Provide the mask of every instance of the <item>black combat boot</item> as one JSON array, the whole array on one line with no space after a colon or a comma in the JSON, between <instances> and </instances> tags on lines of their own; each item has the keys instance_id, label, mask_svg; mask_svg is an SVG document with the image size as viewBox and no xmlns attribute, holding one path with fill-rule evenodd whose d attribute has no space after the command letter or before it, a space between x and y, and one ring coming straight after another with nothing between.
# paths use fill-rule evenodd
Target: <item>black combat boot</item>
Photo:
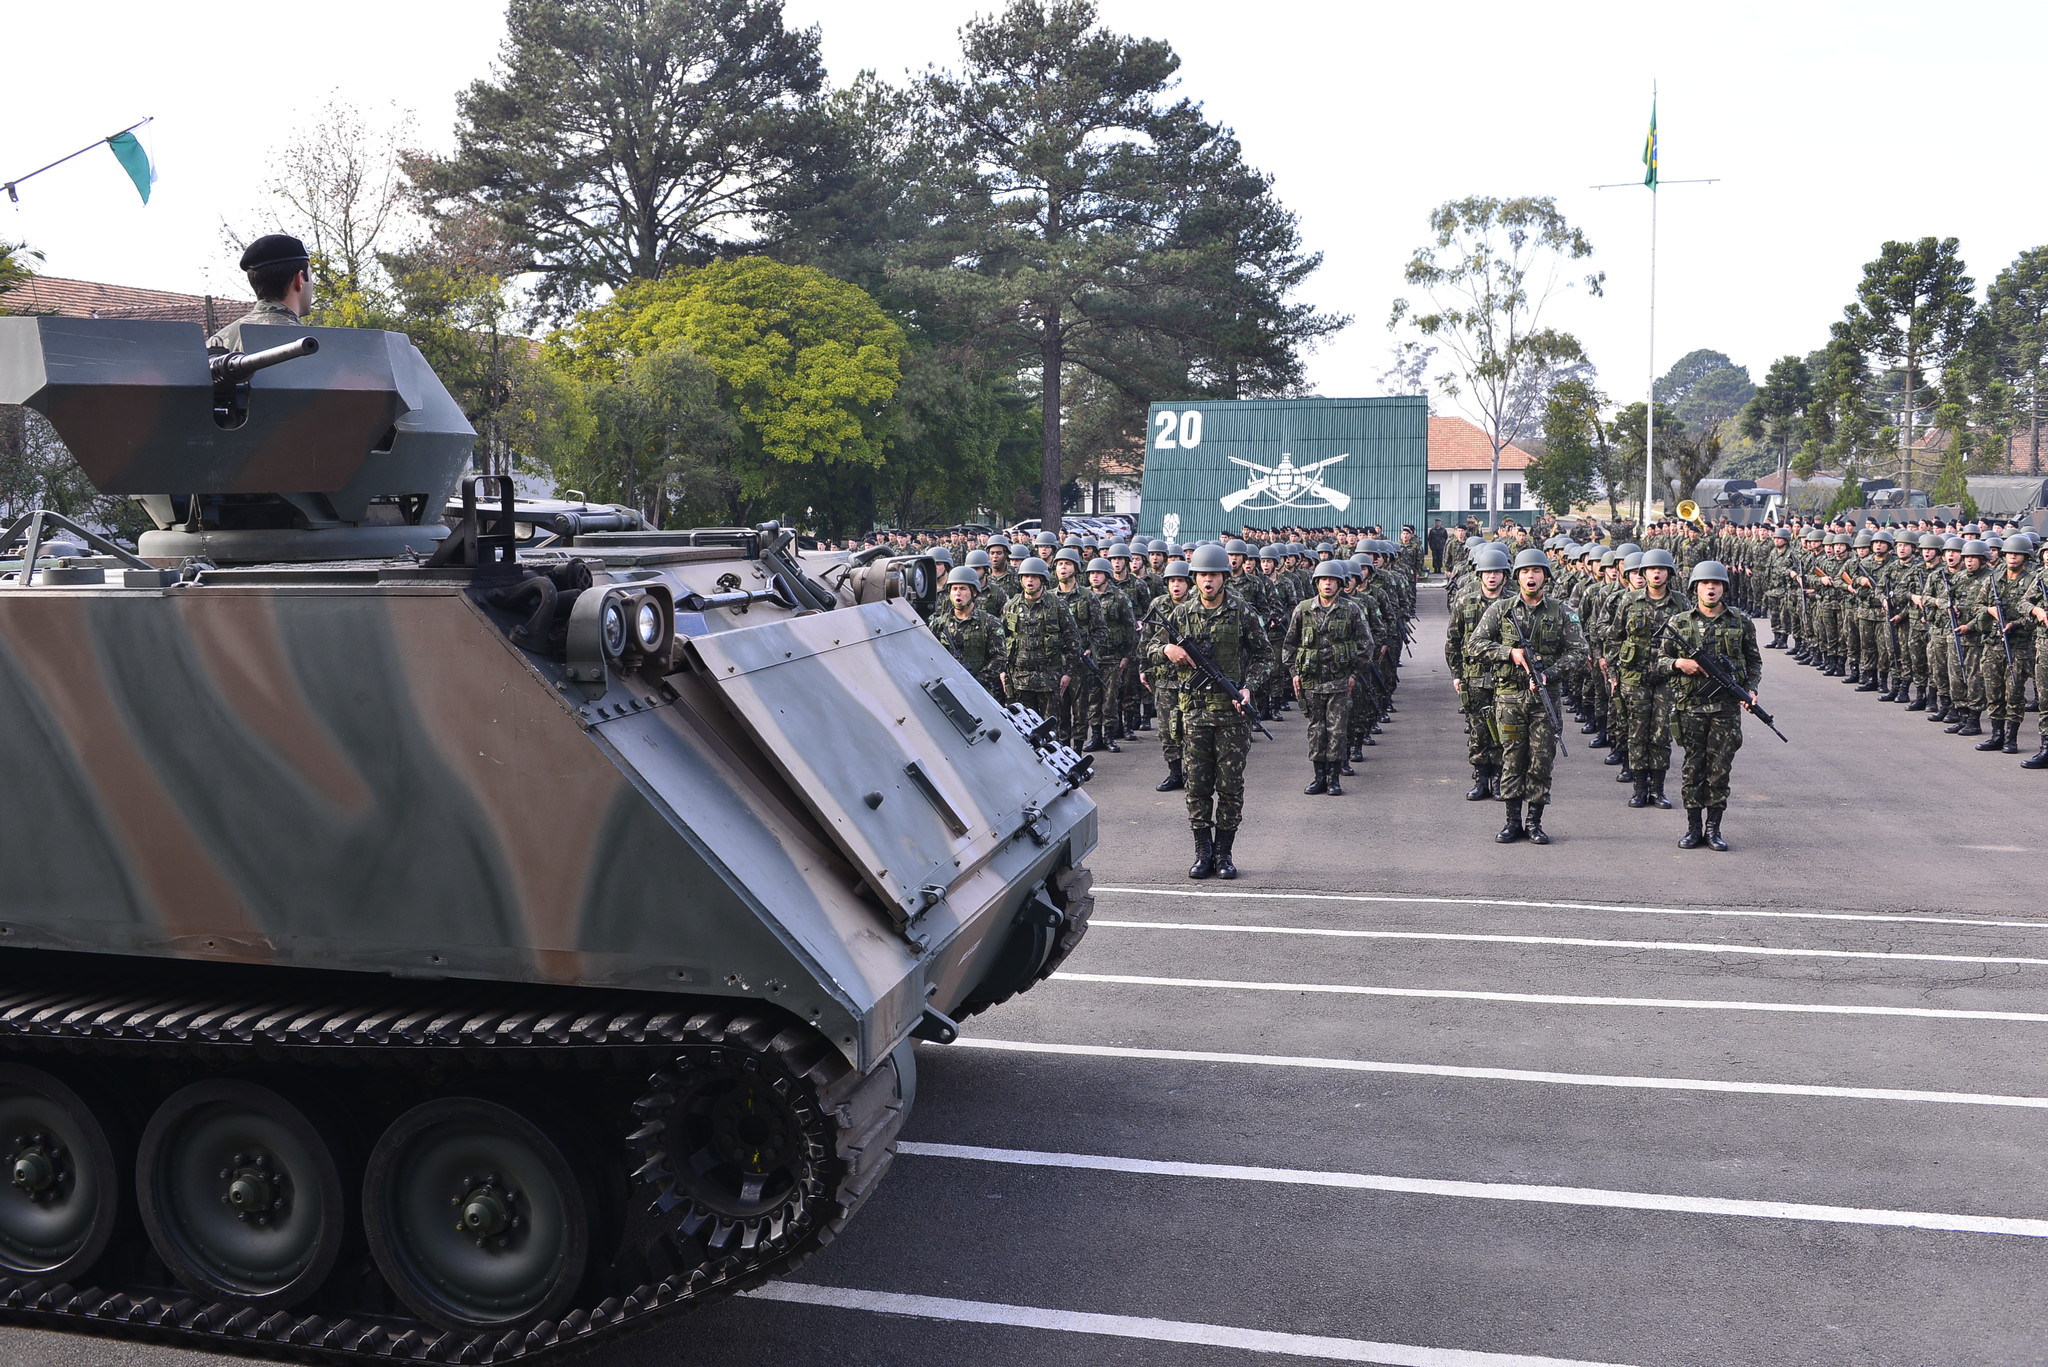
<instances>
[{"instance_id":1,"label":"black combat boot","mask_svg":"<svg viewBox=\"0 0 2048 1367\"><path fill-rule=\"evenodd\" d=\"M1639 809L1649 806L1649 776L1647 772L1635 776L1633 792L1625 804L1631 808Z\"/></svg>"},{"instance_id":2,"label":"black combat boot","mask_svg":"<svg viewBox=\"0 0 2048 1367\"><path fill-rule=\"evenodd\" d=\"M1707 808L1703 829L1705 843L1713 850L1719 852L1727 852L1730 847L1722 837L1720 830L1720 821L1725 811L1724 807L1716 806Z\"/></svg>"},{"instance_id":3,"label":"black combat boot","mask_svg":"<svg viewBox=\"0 0 2048 1367\"><path fill-rule=\"evenodd\" d=\"M1892 701L1901 705L1909 704L1914 686L1910 676L1895 676L1896 690Z\"/></svg>"},{"instance_id":4,"label":"black combat boot","mask_svg":"<svg viewBox=\"0 0 2048 1367\"><path fill-rule=\"evenodd\" d=\"M2006 754L2018 754L2017 732L2020 724L2018 718L2008 722L2005 731L2002 751Z\"/></svg>"},{"instance_id":5,"label":"black combat boot","mask_svg":"<svg viewBox=\"0 0 2048 1367\"><path fill-rule=\"evenodd\" d=\"M1121 749L1115 742L1115 735L1105 730L1103 734L1103 748L1110 753L1121 753Z\"/></svg>"},{"instance_id":6,"label":"black combat boot","mask_svg":"<svg viewBox=\"0 0 2048 1367\"><path fill-rule=\"evenodd\" d=\"M1626 784L1635 782L1638 777L1637 773L1628 765L1624 756L1623 763L1616 777L1616 782Z\"/></svg>"},{"instance_id":7,"label":"black combat boot","mask_svg":"<svg viewBox=\"0 0 2048 1367\"><path fill-rule=\"evenodd\" d=\"M1552 842L1542 826L1542 815L1545 809L1545 804L1533 803L1528 806L1525 830L1531 842L1538 845L1547 845Z\"/></svg>"},{"instance_id":8,"label":"black combat boot","mask_svg":"<svg viewBox=\"0 0 2048 1367\"><path fill-rule=\"evenodd\" d=\"M1649 773L1648 797L1651 805L1664 810L1671 810L1673 805L1664 792L1666 770L1654 770Z\"/></svg>"},{"instance_id":9,"label":"black combat boot","mask_svg":"<svg viewBox=\"0 0 2048 1367\"><path fill-rule=\"evenodd\" d=\"M1991 733L1972 748L1981 752L2002 751L2005 744L2005 722L1995 719L1991 723Z\"/></svg>"},{"instance_id":10,"label":"black combat boot","mask_svg":"<svg viewBox=\"0 0 2048 1367\"><path fill-rule=\"evenodd\" d=\"M1185 777L1182 761L1169 761L1167 777L1155 787L1155 791L1162 792L1178 791L1185 788Z\"/></svg>"},{"instance_id":11,"label":"black combat boot","mask_svg":"<svg viewBox=\"0 0 2048 1367\"><path fill-rule=\"evenodd\" d=\"M1604 719L1595 734L1588 743L1590 749L1597 750L1610 748L1610 739L1605 728Z\"/></svg>"},{"instance_id":12,"label":"black combat boot","mask_svg":"<svg viewBox=\"0 0 2048 1367\"><path fill-rule=\"evenodd\" d=\"M1608 748L1609 752L1603 759L1603 763L1610 766L1619 765L1625 765L1625 755L1621 747L1615 744L1610 744Z\"/></svg>"},{"instance_id":13,"label":"black combat boot","mask_svg":"<svg viewBox=\"0 0 2048 1367\"><path fill-rule=\"evenodd\" d=\"M1304 788L1304 795L1321 795L1327 792L1329 785L1328 766L1318 761L1314 766L1315 775L1313 781Z\"/></svg>"},{"instance_id":14,"label":"black combat boot","mask_svg":"<svg viewBox=\"0 0 2048 1367\"><path fill-rule=\"evenodd\" d=\"M1482 766L1476 766L1473 770L1473 786L1465 796L1468 801L1486 801L1491 795L1489 770Z\"/></svg>"},{"instance_id":15,"label":"black combat boot","mask_svg":"<svg viewBox=\"0 0 2048 1367\"><path fill-rule=\"evenodd\" d=\"M1137 731L1149 731L1153 729L1150 717L1141 711L1132 730Z\"/></svg>"},{"instance_id":16,"label":"black combat boot","mask_svg":"<svg viewBox=\"0 0 2048 1367\"><path fill-rule=\"evenodd\" d=\"M1196 880L1207 879L1214 875L1217 869L1215 843L1203 829L1197 828L1194 833L1196 856L1188 871L1189 878Z\"/></svg>"},{"instance_id":17,"label":"black combat boot","mask_svg":"<svg viewBox=\"0 0 2048 1367\"><path fill-rule=\"evenodd\" d=\"M1086 743L1081 747L1082 751L1090 753L1104 751L1105 745L1103 740L1101 728L1095 727L1090 729Z\"/></svg>"},{"instance_id":18,"label":"black combat boot","mask_svg":"<svg viewBox=\"0 0 2048 1367\"><path fill-rule=\"evenodd\" d=\"M1875 668L1865 668L1861 673L1860 681L1857 686L1857 692L1878 692L1880 688Z\"/></svg>"},{"instance_id":19,"label":"black combat boot","mask_svg":"<svg viewBox=\"0 0 2048 1367\"><path fill-rule=\"evenodd\" d=\"M1933 701L1930 705L1926 720L1935 723L1944 723L1951 720L1952 701L1948 695L1932 694Z\"/></svg>"},{"instance_id":20,"label":"black combat boot","mask_svg":"<svg viewBox=\"0 0 2048 1367\"><path fill-rule=\"evenodd\" d=\"M1587 720L1580 727L1580 733L1589 736L1596 734L1600 728L1597 720Z\"/></svg>"},{"instance_id":21,"label":"black combat boot","mask_svg":"<svg viewBox=\"0 0 2048 1367\"><path fill-rule=\"evenodd\" d=\"M1677 842L1679 848L1691 850L1700 847L1704 842L1702 830L1703 809L1687 807L1688 832Z\"/></svg>"},{"instance_id":22,"label":"black combat boot","mask_svg":"<svg viewBox=\"0 0 2048 1367\"><path fill-rule=\"evenodd\" d=\"M1217 829L1213 844L1215 876L1225 880L1235 880L1238 876L1238 871L1232 859L1232 848L1236 831Z\"/></svg>"},{"instance_id":23,"label":"black combat boot","mask_svg":"<svg viewBox=\"0 0 2048 1367\"><path fill-rule=\"evenodd\" d=\"M1506 809L1506 821L1503 827L1494 838L1496 842L1502 844L1513 843L1524 838L1526 833L1523 823L1523 804L1520 799L1507 800Z\"/></svg>"},{"instance_id":24,"label":"black combat boot","mask_svg":"<svg viewBox=\"0 0 2048 1367\"><path fill-rule=\"evenodd\" d=\"M1335 788L1335 776L1339 774L1346 776L1352 776L1356 772L1347 758L1337 761L1333 768L1331 781L1333 792Z\"/></svg>"},{"instance_id":25,"label":"black combat boot","mask_svg":"<svg viewBox=\"0 0 2048 1367\"><path fill-rule=\"evenodd\" d=\"M1954 710L1955 720L1943 729L1946 733L1961 736L1974 736L1983 734L1977 720L1978 715L1974 710L1956 706Z\"/></svg>"},{"instance_id":26,"label":"black combat boot","mask_svg":"<svg viewBox=\"0 0 2048 1367\"><path fill-rule=\"evenodd\" d=\"M2020 767L2032 770L2048 769L2048 731L2044 731L2041 736L2040 746L2036 753L2025 760L2021 761Z\"/></svg>"},{"instance_id":27,"label":"black combat boot","mask_svg":"<svg viewBox=\"0 0 2048 1367\"><path fill-rule=\"evenodd\" d=\"M1929 703L1926 687L1924 683L1915 682L1912 687L1912 696L1906 707L1909 712L1919 712L1927 710Z\"/></svg>"},{"instance_id":28,"label":"black combat boot","mask_svg":"<svg viewBox=\"0 0 2048 1367\"><path fill-rule=\"evenodd\" d=\"M1328 767L1328 776L1327 793L1331 796L1343 796L1343 789L1340 780L1340 774L1352 772L1348 767L1333 764Z\"/></svg>"}]
</instances>

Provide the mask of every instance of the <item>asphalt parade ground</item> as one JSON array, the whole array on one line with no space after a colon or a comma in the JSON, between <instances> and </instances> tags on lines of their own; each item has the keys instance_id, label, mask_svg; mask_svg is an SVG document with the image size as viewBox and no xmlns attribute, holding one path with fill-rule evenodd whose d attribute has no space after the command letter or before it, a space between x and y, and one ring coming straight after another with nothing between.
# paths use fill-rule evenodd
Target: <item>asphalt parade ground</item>
<instances>
[{"instance_id":1,"label":"asphalt parade ground","mask_svg":"<svg viewBox=\"0 0 2048 1367\"><path fill-rule=\"evenodd\" d=\"M1302 721L1292 712L1252 751L1238 883L1187 882L1190 849L1179 794L1160 794L1155 731L1099 758L1095 928L1059 977L968 1025L959 1044L919 1048L920 1094L895 1170L847 1233L789 1280L576 1360L597 1367L880 1367L884 1364L1234 1364L1329 1361L1426 1367L2039 1365L2048 1354L2048 917L2042 909L2048 778L1768 651L1762 696L1793 743L1750 724L1724 829L1734 852L1678 851L1683 811L1637 810L1573 726L1546 821L1554 845L1496 847L1500 805L1468 802L1461 723L1441 657L1442 591L1429 587L1392 721L1341 798L1307 797ZM197 1367L229 1358L0 1329L0 1361L15 1367Z\"/></svg>"}]
</instances>

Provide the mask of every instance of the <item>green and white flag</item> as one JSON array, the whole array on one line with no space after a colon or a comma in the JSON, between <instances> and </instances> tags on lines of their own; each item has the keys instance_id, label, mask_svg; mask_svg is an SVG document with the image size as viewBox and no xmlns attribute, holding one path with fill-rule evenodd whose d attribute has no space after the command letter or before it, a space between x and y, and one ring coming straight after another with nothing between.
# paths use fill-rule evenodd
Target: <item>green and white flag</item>
<instances>
[{"instance_id":1,"label":"green and white flag","mask_svg":"<svg viewBox=\"0 0 2048 1367\"><path fill-rule=\"evenodd\" d=\"M134 184L145 205L149 202L152 187L157 179L156 171L148 152L133 131L124 131L106 139L107 144Z\"/></svg>"},{"instance_id":2,"label":"green and white flag","mask_svg":"<svg viewBox=\"0 0 2048 1367\"><path fill-rule=\"evenodd\" d=\"M1653 97L1653 105L1649 128L1643 150L1642 159L1646 169L1643 183L1654 191L1658 182L1658 140L1655 101Z\"/></svg>"}]
</instances>

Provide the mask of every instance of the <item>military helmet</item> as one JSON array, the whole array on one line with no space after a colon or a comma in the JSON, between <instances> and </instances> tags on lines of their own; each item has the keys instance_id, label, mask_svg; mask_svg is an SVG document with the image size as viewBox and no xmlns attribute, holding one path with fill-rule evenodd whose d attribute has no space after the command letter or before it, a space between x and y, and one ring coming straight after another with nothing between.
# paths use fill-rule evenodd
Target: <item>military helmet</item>
<instances>
[{"instance_id":1,"label":"military helmet","mask_svg":"<svg viewBox=\"0 0 2048 1367\"><path fill-rule=\"evenodd\" d=\"M1285 553L1281 546L1276 544L1268 544L1258 551L1258 558L1264 561L1279 561L1285 559Z\"/></svg>"},{"instance_id":2,"label":"military helmet","mask_svg":"<svg viewBox=\"0 0 2048 1367\"><path fill-rule=\"evenodd\" d=\"M1043 579L1051 579L1052 571L1044 559L1034 555L1024 559L1019 566L1017 572L1020 577L1035 575Z\"/></svg>"},{"instance_id":3,"label":"military helmet","mask_svg":"<svg viewBox=\"0 0 2048 1367\"><path fill-rule=\"evenodd\" d=\"M1312 570L1311 580L1330 578L1342 581L1346 578L1345 562L1334 558L1320 563Z\"/></svg>"},{"instance_id":4,"label":"military helmet","mask_svg":"<svg viewBox=\"0 0 2048 1367\"><path fill-rule=\"evenodd\" d=\"M2003 538L1996 533L1991 533L1984 538L1986 544L1993 553L1997 553L2003 545Z\"/></svg>"},{"instance_id":5,"label":"military helmet","mask_svg":"<svg viewBox=\"0 0 2048 1367\"><path fill-rule=\"evenodd\" d=\"M1617 550L1611 548L1607 548L1600 551L1597 558L1599 565L1603 568L1613 565L1618 558Z\"/></svg>"},{"instance_id":6,"label":"military helmet","mask_svg":"<svg viewBox=\"0 0 2048 1367\"><path fill-rule=\"evenodd\" d=\"M1052 547L1056 548L1059 544L1059 537L1049 530L1041 530L1032 537L1032 545L1038 547Z\"/></svg>"},{"instance_id":7,"label":"military helmet","mask_svg":"<svg viewBox=\"0 0 2048 1367\"><path fill-rule=\"evenodd\" d=\"M1472 553L1471 564L1474 572L1488 572L1492 571L1507 572L1511 567L1510 558L1502 547L1492 544L1486 544L1481 546Z\"/></svg>"},{"instance_id":8,"label":"military helmet","mask_svg":"<svg viewBox=\"0 0 2048 1367\"><path fill-rule=\"evenodd\" d=\"M1010 544L1007 534L993 534L988 537L983 545L985 549L992 550L1000 546L1007 550Z\"/></svg>"},{"instance_id":9,"label":"military helmet","mask_svg":"<svg viewBox=\"0 0 2048 1367\"><path fill-rule=\"evenodd\" d=\"M1689 586L1696 585L1704 581L1718 581L1726 584L1730 582L1729 571L1723 563L1717 560L1703 560L1692 568L1688 581Z\"/></svg>"},{"instance_id":10,"label":"military helmet","mask_svg":"<svg viewBox=\"0 0 2048 1367\"><path fill-rule=\"evenodd\" d=\"M980 592L981 584L979 576L973 568L963 565L950 570L944 582L949 589L952 585L964 584Z\"/></svg>"},{"instance_id":11,"label":"military helmet","mask_svg":"<svg viewBox=\"0 0 2048 1367\"><path fill-rule=\"evenodd\" d=\"M1286 544L1286 554L1298 557L1306 554L1306 547L1298 541L1291 541Z\"/></svg>"},{"instance_id":12,"label":"military helmet","mask_svg":"<svg viewBox=\"0 0 2048 1367\"><path fill-rule=\"evenodd\" d=\"M1086 569L1088 573L1100 572L1113 575L1114 571L1108 559L1103 557L1096 557L1087 562Z\"/></svg>"},{"instance_id":13,"label":"military helmet","mask_svg":"<svg viewBox=\"0 0 2048 1367\"><path fill-rule=\"evenodd\" d=\"M1918 536L1915 543L1918 549L1928 549L1939 550L1943 549L1944 538L1937 533L1923 533Z\"/></svg>"},{"instance_id":14,"label":"military helmet","mask_svg":"<svg viewBox=\"0 0 2048 1367\"><path fill-rule=\"evenodd\" d=\"M1853 548L1864 548L1874 545L1874 535L1867 530L1857 532L1850 543Z\"/></svg>"},{"instance_id":15,"label":"military helmet","mask_svg":"<svg viewBox=\"0 0 2048 1367\"><path fill-rule=\"evenodd\" d=\"M1961 536L1951 535L1943 539L1942 547L1943 551L1954 551L1963 552L1965 544L1964 540Z\"/></svg>"},{"instance_id":16,"label":"military helmet","mask_svg":"<svg viewBox=\"0 0 2048 1367\"><path fill-rule=\"evenodd\" d=\"M1107 557L1111 559L1131 559L1132 549L1129 545L1122 543L1113 543L1106 552Z\"/></svg>"},{"instance_id":17,"label":"military helmet","mask_svg":"<svg viewBox=\"0 0 2048 1367\"><path fill-rule=\"evenodd\" d=\"M1630 553L1622 558L1622 568L1625 573L1640 571L1643 553L1639 550Z\"/></svg>"},{"instance_id":18,"label":"military helmet","mask_svg":"<svg viewBox=\"0 0 2048 1367\"><path fill-rule=\"evenodd\" d=\"M1793 534L1791 528L1787 527L1778 527L1770 529L1770 534L1773 539L1780 539L1791 540Z\"/></svg>"},{"instance_id":19,"label":"military helmet","mask_svg":"<svg viewBox=\"0 0 2048 1367\"><path fill-rule=\"evenodd\" d=\"M992 561L987 551L981 549L969 550L965 560L965 566L977 569L992 569Z\"/></svg>"},{"instance_id":20,"label":"military helmet","mask_svg":"<svg viewBox=\"0 0 2048 1367\"><path fill-rule=\"evenodd\" d=\"M1196 548L1189 559L1190 570L1195 573L1216 572L1229 573L1230 569L1226 551L1220 546L1212 544L1204 544Z\"/></svg>"},{"instance_id":21,"label":"military helmet","mask_svg":"<svg viewBox=\"0 0 2048 1367\"><path fill-rule=\"evenodd\" d=\"M1232 538L1223 546L1227 554L1249 556L1252 552L1251 547L1241 539Z\"/></svg>"},{"instance_id":22,"label":"military helmet","mask_svg":"<svg viewBox=\"0 0 2048 1367\"><path fill-rule=\"evenodd\" d=\"M1080 550L1073 546L1067 546L1059 549L1053 557L1054 564L1064 561L1074 563L1078 568L1082 562Z\"/></svg>"},{"instance_id":23,"label":"military helmet","mask_svg":"<svg viewBox=\"0 0 2048 1367\"><path fill-rule=\"evenodd\" d=\"M1990 559L1991 551L1987 543L1979 539L1973 538L1964 542L1961 547L1962 554L1966 557L1973 556L1986 559Z\"/></svg>"},{"instance_id":24,"label":"military helmet","mask_svg":"<svg viewBox=\"0 0 2048 1367\"><path fill-rule=\"evenodd\" d=\"M1318 554L1325 552L1335 553L1336 548L1335 543L1330 541L1322 541L1317 544L1316 550Z\"/></svg>"},{"instance_id":25,"label":"military helmet","mask_svg":"<svg viewBox=\"0 0 2048 1367\"><path fill-rule=\"evenodd\" d=\"M1965 537L1981 538L1984 529L1980 523L1972 522L1961 529Z\"/></svg>"},{"instance_id":26,"label":"military helmet","mask_svg":"<svg viewBox=\"0 0 2048 1367\"><path fill-rule=\"evenodd\" d=\"M1185 560L1173 559L1163 568L1162 577L1168 579L1178 578L1183 579L1191 579L1191 572Z\"/></svg>"},{"instance_id":27,"label":"military helmet","mask_svg":"<svg viewBox=\"0 0 2048 1367\"><path fill-rule=\"evenodd\" d=\"M934 547L926 554L937 563L951 568L953 564L952 554L949 547L941 545Z\"/></svg>"},{"instance_id":28,"label":"military helmet","mask_svg":"<svg viewBox=\"0 0 2048 1367\"><path fill-rule=\"evenodd\" d=\"M1617 556L1624 558L1632 554L1640 554L1642 549L1638 544L1631 542L1626 542L1615 548Z\"/></svg>"},{"instance_id":29,"label":"military helmet","mask_svg":"<svg viewBox=\"0 0 2048 1367\"><path fill-rule=\"evenodd\" d=\"M1546 576L1554 573L1552 565L1543 551L1534 547L1530 547L1518 553L1513 563L1513 568L1516 574L1527 568L1539 568L1545 571Z\"/></svg>"},{"instance_id":30,"label":"military helmet","mask_svg":"<svg viewBox=\"0 0 2048 1367\"><path fill-rule=\"evenodd\" d=\"M1654 548L1642 553L1640 567L1645 570L1658 567L1676 571L1675 561L1669 551L1659 548Z\"/></svg>"},{"instance_id":31,"label":"military helmet","mask_svg":"<svg viewBox=\"0 0 2048 1367\"><path fill-rule=\"evenodd\" d=\"M1870 535L1869 539L1871 544L1881 543L1895 545L1897 539L1894 533L1888 528L1883 528Z\"/></svg>"}]
</instances>

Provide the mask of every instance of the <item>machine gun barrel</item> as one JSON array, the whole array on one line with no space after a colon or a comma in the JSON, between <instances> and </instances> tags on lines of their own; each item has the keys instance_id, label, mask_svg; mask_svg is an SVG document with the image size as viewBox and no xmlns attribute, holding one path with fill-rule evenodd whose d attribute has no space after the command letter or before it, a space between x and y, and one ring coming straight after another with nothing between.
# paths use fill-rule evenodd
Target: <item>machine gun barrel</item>
<instances>
[{"instance_id":1,"label":"machine gun barrel","mask_svg":"<svg viewBox=\"0 0 2048 1367\"><path fill-rule=\"evenodd\" d=\"M209 357L212 380L217 387L243 383L257 371L317 353L319 349L318 338L307 336L295 341L253 353L236 352Z\"/></svg>"},{"instance_id":2,"label":"machine gun barrel","mask_svg":"<svg viewBox=\"0 0 2048 1367\"><path fill-rule=\"evenodd\" d=\"M1742 688L1731 663L1717 651L1704 648L1694 651L1668 620L1661 625L1661 630L1677 643L1685 657L1700 665L1706 679L1735 698L1742 707L1753 715L1783 741L1789 744L1789 737L1777 728L1773 715L1757 703L1750 701L1749 692Z\"/></svg>"},{"instance_id":3,"label":"machine gun barrel","mask_svg":"<svg viewBox=\"0 0 2048 1367\"><path fill-rule=\"evenodd\" d=\"M1249 721L1252 726L1268 739L1278 739L1238 698L1241 687L1217 666L1204 645L1195 642L1177 641L1188 654L1200 678L1223 692L1237 711Z\"/></svg>"},{"instance_id":4,"label":"machine gun barrel","mask_svg":"<svg viewBox=\"0 0 2048 1367\"><path fill-rule=\"evenodd\" d=\"M1526 661L1524 668L1530 679L1530 689L1537 693L1553 728L1559 753L1569 753L1564 738L1565 731L1561 709L1555 696L1551 692L1542 661L1536 653L1519 617L1510 608L1505 614L1514 628Z\"/></svg>"}]
</instances>

